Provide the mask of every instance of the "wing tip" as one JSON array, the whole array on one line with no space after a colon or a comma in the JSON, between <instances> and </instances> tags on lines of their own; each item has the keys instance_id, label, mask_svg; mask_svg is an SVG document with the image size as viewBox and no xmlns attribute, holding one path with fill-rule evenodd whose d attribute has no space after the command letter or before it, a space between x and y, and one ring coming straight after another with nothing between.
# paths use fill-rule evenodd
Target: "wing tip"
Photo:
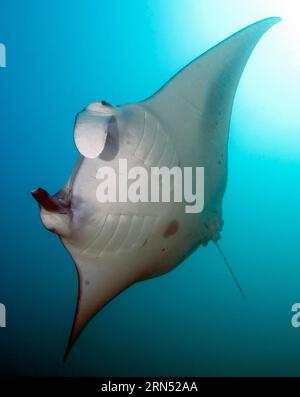
<instances>
[{"instance_id":1,"label":"wing tip","mask_svg":"<svg viewBox=\"0 0 300 397\"><path fill-rule=\"evenodd\" d=\"M282 18L277 16L273 16L275 17L268 17L253 23L254 24L249 25L249 27L254 26L252 27L259 26L265 25L265 28L268 29L275 25L276 24L282 21Z\"/></svg>"},{"instance_id":2,"label":"wing tip","mask_svg":"<svg viewBox=\"0 0 300 397\"><path fill-rule=\"evenodd\" d=\"M278 23L283 19L280 17L275 16L273 17L268 17L257 21L253 23L248 25L235 33L229 36L215 46L208 50L207 52L209 52L213 49L226 42L240 35L252 33L252 34L256 34L259 38L265 34L268 30L276 24Z\"/></svg>"},{"instance_id":3,"label":"wing tip","mask_svg":"<svg viewBox=\"0 0 300 397\"><path fill-rule=\"evenodd\" d=\"M63 362L66 362L71 352L73 347L76 340L76 337L75 339L71 337L70 337L66 348L65 351L63 358Z\"/></svg>"}]
</instances>

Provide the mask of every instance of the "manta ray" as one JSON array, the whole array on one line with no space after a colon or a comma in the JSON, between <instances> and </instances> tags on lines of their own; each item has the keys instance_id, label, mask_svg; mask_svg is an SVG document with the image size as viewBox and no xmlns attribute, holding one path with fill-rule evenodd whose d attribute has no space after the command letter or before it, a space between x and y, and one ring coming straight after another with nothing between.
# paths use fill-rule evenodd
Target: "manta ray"
<instances>
[{"instance_id":1,"label":"manta ray","mask_svg":"<svg viewBox=\"0 0 300 397\"><path fill-rule=\"evenodd\" d=\"M227 151L230 120L234 98L241 75L249 57L257 43L266 31L281 19L268 18L251 25L231 36L197 58L181 70L152 96L140 102L114 106L105 101L93 102L77 115L74 127L74 138L80 157L73 172L63 188L52 196L40 187L31 193L39 204L42 223L50 231L56 233L74 260L78 275L78 302L66 352L66 356L81 332L90 319L111 300L126 288L139 281L165 274L179 264L198 247L212 241L217 243L223 226L222 203L227 181L228 155ZM95 193L99 182L96 177L98 169L109 166L118 172L118 159L126 159L129 166L157 167L203 167L205 171L205 189L204 208L201 213L185 213L183 202L115 202L99 203Z\"/></svg>"}]
</instances>

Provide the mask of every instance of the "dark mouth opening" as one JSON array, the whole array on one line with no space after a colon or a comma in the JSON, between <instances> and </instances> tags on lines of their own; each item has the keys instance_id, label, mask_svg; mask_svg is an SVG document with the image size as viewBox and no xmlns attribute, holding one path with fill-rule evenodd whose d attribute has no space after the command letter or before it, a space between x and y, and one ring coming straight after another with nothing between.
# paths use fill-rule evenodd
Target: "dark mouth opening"
<instances>
[{"instance_id":1,"label":"dark mouth opening","mask_svg":"<svg viewBox=\"0 0 300 397\"><path fill-rule=\"evenodd\" d=\"M67 191L63 190L57 193L56 195L52 196L45 190L41 188L39 188L31 192L32 195L39 205L47 211L53 212L66 213L70 210L71 204L70 196Z\"/></svg>"}]
</instances>

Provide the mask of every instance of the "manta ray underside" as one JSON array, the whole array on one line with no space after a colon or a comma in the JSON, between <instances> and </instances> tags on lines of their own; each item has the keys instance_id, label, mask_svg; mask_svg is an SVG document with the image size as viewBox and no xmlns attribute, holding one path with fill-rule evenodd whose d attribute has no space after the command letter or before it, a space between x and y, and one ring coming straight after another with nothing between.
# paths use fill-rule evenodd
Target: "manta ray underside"
<instances>
[{"instance_id":1,"label":"manta ray underside","mask_svg":"<svg viewBox=\"0 0 300 397\"><path fill-rule=\"evenodd\" d=\"M104 101L92 103L77 115L74 131L75 143L80 153L79 161L65 186L52 197L43 188L31 192L40 205L40 216L45 227L58 235L74 260L78 274L78 301L67 353L88 321L106 304L118 294L133 283L166 273L177 265L200 245L205 245L211 240L216 242L219 238L223 223L222 216L222 202L227 180L227 151L229 124L234 97L241 75L249 57L257 43L266 31L277 22L280 18L269 18L249 26L223 41L187 65L151 97L142 102L114 106ZM205 167L205 189L204 208L201 213L185 213L185 203L143 202L115 202L99 203L96 193L99 183L98 175L104 167L110 167L119 173L119 159L126 159L129 167L139 166L148 169L152 167Z\"/></svg>"}]
</instances>

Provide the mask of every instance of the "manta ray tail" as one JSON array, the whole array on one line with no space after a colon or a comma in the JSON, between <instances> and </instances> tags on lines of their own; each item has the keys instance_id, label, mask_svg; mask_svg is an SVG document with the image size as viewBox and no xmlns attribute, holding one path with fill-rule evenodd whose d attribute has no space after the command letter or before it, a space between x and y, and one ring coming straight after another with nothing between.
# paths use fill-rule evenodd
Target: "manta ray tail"
<instances>
[{"instance_id":1,"label":"manta ray tail","mask_svg":"<svg viewBox=\"0 0 300 397\"><path fill-rule=\"evenodd\" d=\"M219 252L224 260L225 264L226 264L229 271L232 276L234 281L238 288L242 296L246 299L246 296L242 289L240 284L237 279L229 262L226 257L221 248L217 242L218 241L214 241L215 244Z\"/></svg>"}]
</instances>

